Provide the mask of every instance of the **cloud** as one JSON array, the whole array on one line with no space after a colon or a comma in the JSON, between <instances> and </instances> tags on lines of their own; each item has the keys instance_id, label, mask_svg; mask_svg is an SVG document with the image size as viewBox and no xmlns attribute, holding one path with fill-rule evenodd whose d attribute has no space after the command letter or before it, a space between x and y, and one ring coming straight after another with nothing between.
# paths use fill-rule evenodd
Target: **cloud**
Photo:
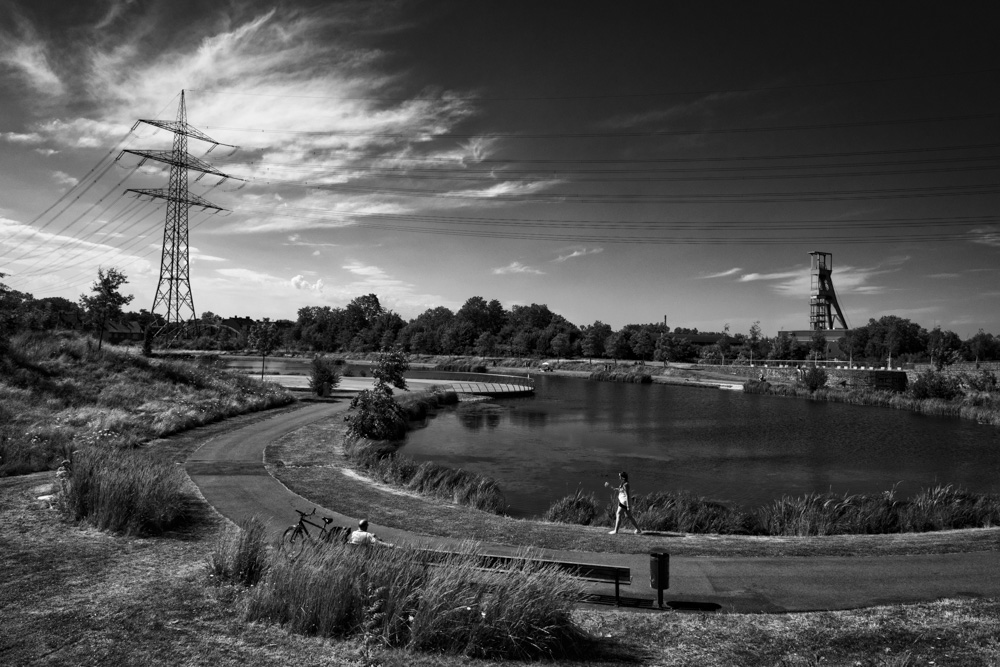
<instances>
[{"instance_id":1,"label":"cloud","mask_svg":"<svg viewBox=\"0 0 1000 667\"><path fill-rule=\"evenodd\" d=\"M42 143L44 139L39 133L35 132L26 133L2 132L0 135L0 139L11 143L18 144L30 145Z\"/></svg>"},{"instance_id":2,"label":"cloud","mask_svg":"<svg viewBox=\"0 0 1000 667\"><path fill-rule=\"evenodd\" d=\"M316 292L322 292L323 288L323 283L321 279L317 279L315 283L310 283L301 275L296 275L291 280L291 284L297 289L303 290L308 290Z\"/></svg>"},{"instance_id":3,"label":"cloud","mask_svg":"<svg viewBox=\"0 0 1000 667\"><path fill-rule=\"evenodd\" d=\"M515 261L505 267L495 268L491 271L495 275L518 274L537 274L544 275L544 272L536 268L525 265L520 262Z\"/></svg>"},{"instance_id":4,"label":"cloud","mask_svg":"<svg viewBox=\"0 0 1000 667\"><path fill-rule=\"evenodd\" d=\"M926 275L927 278L936 279L952 279L959 278L961 274L957 273L938 273L936 274L930 274Z\"/></svg>"},{"instance_id":5,"label":"cloud","mask_svg":"<svg viewBox=\"0 0 1000 667\"><path fill-rule=\"evenodd\" d=\"M57 96L64 92L63 82L53 68L48 45L38 36L32 25L8 5L3 11L8 12L15 11L14 22L17 26L17 33L0 30L0 65L5 65L29 87L46 96Z\"/></svg>"},{"instance_id":6,"label":"cloud","mask_svg":"<svg viewBox=\"0 0 1000 667\"><path fill-rule=\"evenodd\" d=\"M1000 231L995 227L988 227L984 228L977 228L970 231L970 234L974 236L972 240L973 243L985 245L993 247L1000 247Z\"/></svg>"},{"instance_id":7,"label":"cloud","mask_svg":"<svg viewBox=\"0 0 1000 667\"><path fill-rule=\"evenodd\" d=\"M909 260L909 256L891 256L882 260L880 264L870 267L854 267L846 265L835 269L832 275L832 280L838 296L842 297L846 294L867 295L881 294L889 290L884 285L874 284L872 281L884 275L896 272ZM738 282L774 282L773 288L775 292L797 298L811 291L811 269L805 265L800 268L772 273L748 273L738 277Z\"/></svg>"},{"instance_id":8,"label":"cloud","mask_svg":"<svg viewBox=\"0 0 1000 667\"><path fill-rule=\"evenodd\" d=\"M578 257L598 254L603 252L603 248L600 247L590 248L581 247L570 250L569 254L561 254L552 261L557 262L563 262Z\"/></svg>"},{"instance_id":9,"label":"cloud","mask_svg":"<svg viewBox=\"0 0 1000 667\"><path fill-rule=\"evenodd\" d=\"M54 179L60 186L75 187L80 180L61 171L57 171L52 174Z\"/></svg>"},{"instance_id":10,"label":"cloud","mask_svg":"<svg viewBox=\"0 0 1000 667\"><path fill-rule=\"evenodd\" d=\"M701 279L711 279L731 276L738 273L743 270L739 267L735 267L721 272L700 276Z\"/></svg>"},{"instance_id":11,"label":"cloud","mask_svg":"<svg viewBox=\"0 0 1000 667\"><path fill-rule=\"evenodd\" d=\"M695 117L703 120L707 117L715 115L718 108L730 103L744 99L754 93L747 91L711 93L689 102L673 105L664 109L654 110L636 114L624 114L612 117L604 122L604 126L620 129L642 126L684 118Z\"/></svg>"}]
</instances>

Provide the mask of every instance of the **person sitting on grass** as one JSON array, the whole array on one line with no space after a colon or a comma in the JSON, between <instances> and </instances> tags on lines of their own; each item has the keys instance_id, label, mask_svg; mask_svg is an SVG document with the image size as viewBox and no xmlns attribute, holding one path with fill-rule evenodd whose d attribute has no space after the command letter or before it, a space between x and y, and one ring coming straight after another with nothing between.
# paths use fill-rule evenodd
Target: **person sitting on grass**
<instances>
[{"instance_id":1,"label":"person sitting on grass","mask_svg":"<svg viewBox=\"0 0 1000 667\"><path fill-rule=\"evenodd\" d=\"M390 547L394 545L383 541L378 538L372 533L368 531L368 521L365 519L361 519L357 530L353 531L348 539L348 543L352 545L377 545Z\"/></svg>"},{"instance_id":2,"label":"person sitting on grass","mask_svg":"<svg viewBox=\"0 0 1000 667\"><path fill-rule=\"evenodd\" d=\"M623 471L618 474L622 483L618 486L614 487L617 491L617 506L614 529L608 533L617 535L623 511L627 518L635 527L635 534L640 535L642 532L630 511L630 504L631 496L627 473ZM609 483L605 481L605 487L610 487Z\"/></svg>"}]
</instances>

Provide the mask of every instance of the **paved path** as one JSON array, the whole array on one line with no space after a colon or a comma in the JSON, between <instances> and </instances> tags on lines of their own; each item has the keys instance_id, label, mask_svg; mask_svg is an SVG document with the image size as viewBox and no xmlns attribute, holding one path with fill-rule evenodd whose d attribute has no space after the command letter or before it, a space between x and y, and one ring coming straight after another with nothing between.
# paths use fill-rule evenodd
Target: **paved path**
<instances>
[{"instance_id":1,"label":"paved path","mask_svg":"<svg viewBox=\"0 0 1000 667\"><path fill-rule=\"evenodd\" d=\"M845 609L884 604L909 603L956 596L1000 597L1000 551L957 554L879 557L739 558L673 557L670 564L670 587L664 598L678 608L701 608L740 612L777 612ZM313 507L314 503L294 494L266 472L263 463L264 448L280 436L314 421L330 417L345 410L348 402L313 404L231 432L211 437L187 460L186 469L209 503L235 523L254 513L262 517L275 537L296 519L294 508ZM648 601L656 595L648 586L649 555L544 550L540 555L559 559L630 566L634 583L622 588L623 595ZM373 526L374 533L392 542L443 548L455 546L456 540L414 534L385 526ZM483 552L514 553L515 549L501 545L484 545ZM327 511L341 525L353 525L357 519ZM614 588L594 586L594 592L611 593Z\"/></svg>"}]
</instances>

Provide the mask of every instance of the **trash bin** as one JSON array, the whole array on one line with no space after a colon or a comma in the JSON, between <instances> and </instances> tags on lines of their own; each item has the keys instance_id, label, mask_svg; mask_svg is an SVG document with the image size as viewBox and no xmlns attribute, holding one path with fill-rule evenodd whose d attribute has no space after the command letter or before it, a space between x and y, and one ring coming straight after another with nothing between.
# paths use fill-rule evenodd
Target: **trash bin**
<instances>
[{"instance_id":1,"label":"trash bin","mask_svg":"<svg viewBox=\"0 0 1000 667\"><path fill-rule=\"evenodd\" d=\"M650 554L650 588L657 590L657 596L659 609L663 607L663 590L669 588L669 553L655 552Z\"/></svg>"}]
</instances>

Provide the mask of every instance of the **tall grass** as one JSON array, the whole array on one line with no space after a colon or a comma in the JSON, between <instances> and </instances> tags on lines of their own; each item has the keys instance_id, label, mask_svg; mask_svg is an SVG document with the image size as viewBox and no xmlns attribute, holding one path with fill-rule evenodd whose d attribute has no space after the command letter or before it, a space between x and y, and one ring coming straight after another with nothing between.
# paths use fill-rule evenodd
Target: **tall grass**
<instances>
[{"instance_id":1,"label":"tall grass","mask_svg":"<svg viewBox=\"0 0 1000 667\"><path fill-rule=\"evenodd\" d=\"M133 447L145 441L235 415L293 402L293 396L283 388L207 365L178 361L152 360L107 346L99 353L91 340L74 333L23 333L12 338L9 351L0 356L0 476L54 468L72 450L92 445L111 447Z\"/></svg>"},{"instance_id":2,"label":"tall grass","mask_svg":"<svg viewBox=\"0 0 1000 667\"><path fill-rule=\"evenodd\" d=\"M857 405L884 407L901 410L907 410L931 416L949 416L975 420L981 423L1000 426L1000 395L995 392L971 390L950 400L941 398L919 398L911 395L888 391L858 388L842 389L823 387L811 392L806 388L751 380L743 384L745 393L765 394L795 397Z\"/></svg>"},{"instance_id":3,"label":"tall grass","mask_svg":"<svg viewBox=\"0 0 1000 667\"><path fill-rule=\"evenodd\" d=\"M477 473L448 467L432 462L417 463L410 458L397 452L395 444L387 442L348 438L345 442L345 453L352 463L379 481L423 494L448 500L483 511L501 515L506 512L506 500L497 482L491 478Z\"/></svg>"},{"instance_id":4,"label":"tall grass","mask_svg":"<svg viewBox=\"0 0 1000 667\"><path fill-rule=\"evenodd\" d=\"M257 585L266 573L270 562L268 553L265 524L259 516L253 515L241 521L238 528L229 528L221 533L208 560L207 569L210 578L217 584L226 583L251 587Z\"/></svg>"},{"instance_id":5,"label":"tall grass","mask_svg":"<svg viewBox=\"0 0 1000 667\"><path fill-rule=\"evenodd\" d=\"M598 381L646 384L652 383L652 377L649 373L641 371L630 370L625 372L613 371L595 371L590 374L588 379Z\"/></svg>"},{"instance_id":6,"label":"tall grass","mask_svg":"<svg viewBox=\"0 0 1000 667\"><path fill-rule=\"evenodd\" d=\"M347 545L331 545L291 561L276 561L263 584L252 591L246 613L248 620L262 620L282 624L295 633L332 637L360 637L370 644L487 659L547 659L578 655L587 639L571 618L572 598L580 593L575 583L550 568L529 564L500 573L479 570L471 553L450 556L431 565L420 552L408 549L360 548Z\"/></svg>"},{"instance_id":7,"label":"tall grass","mask_svg":"<svg viewBox=\"0 0 1000 667\"><path fill-rule=\"evenodd\" d=\"M948 485L940 485L929 489L924 489L910 499L897 498L895 489L878 494L808 494L798 497L784 497L766 506L746 510L696 496L687 492L651 493L634 499L632 512L643 531L674 531L690 533L786 536L817 536L841 534L883 534L1000 526L1000 494L976 494ZM614 523L615 501L608 503L601 514L590 515L586 497L578 493L556 501L544 515L547 520L584 525L608 525Z\"/></svg>"},{"instance_id":8,"label":"tall grass","mask_svg":"<svg viewBox=\"0 0 1000 667\"><path fill-rule=\"evenodd\" d=\"M156 535L184 524L189 517L190 499L184 489L186 478L179 466L155 461L137 451L110 451L90 448L78 452L73 456L67 496L64 501L65 511L71 520L88 522L99 529L130 535Z\"/></svg>"},{"instance_id":9,"label":"tall grass","mask_svg":"<svg viewBox=\"0 0 1000 667\"><path fill-rule=\"evenodd\" d=\"M594 493L584 494L579 489L572 495L566 496L558 500L549 507L543 518L547 521L580 525L591 525L599 516L599 503Z\"/></svg>"}]
</instances>

